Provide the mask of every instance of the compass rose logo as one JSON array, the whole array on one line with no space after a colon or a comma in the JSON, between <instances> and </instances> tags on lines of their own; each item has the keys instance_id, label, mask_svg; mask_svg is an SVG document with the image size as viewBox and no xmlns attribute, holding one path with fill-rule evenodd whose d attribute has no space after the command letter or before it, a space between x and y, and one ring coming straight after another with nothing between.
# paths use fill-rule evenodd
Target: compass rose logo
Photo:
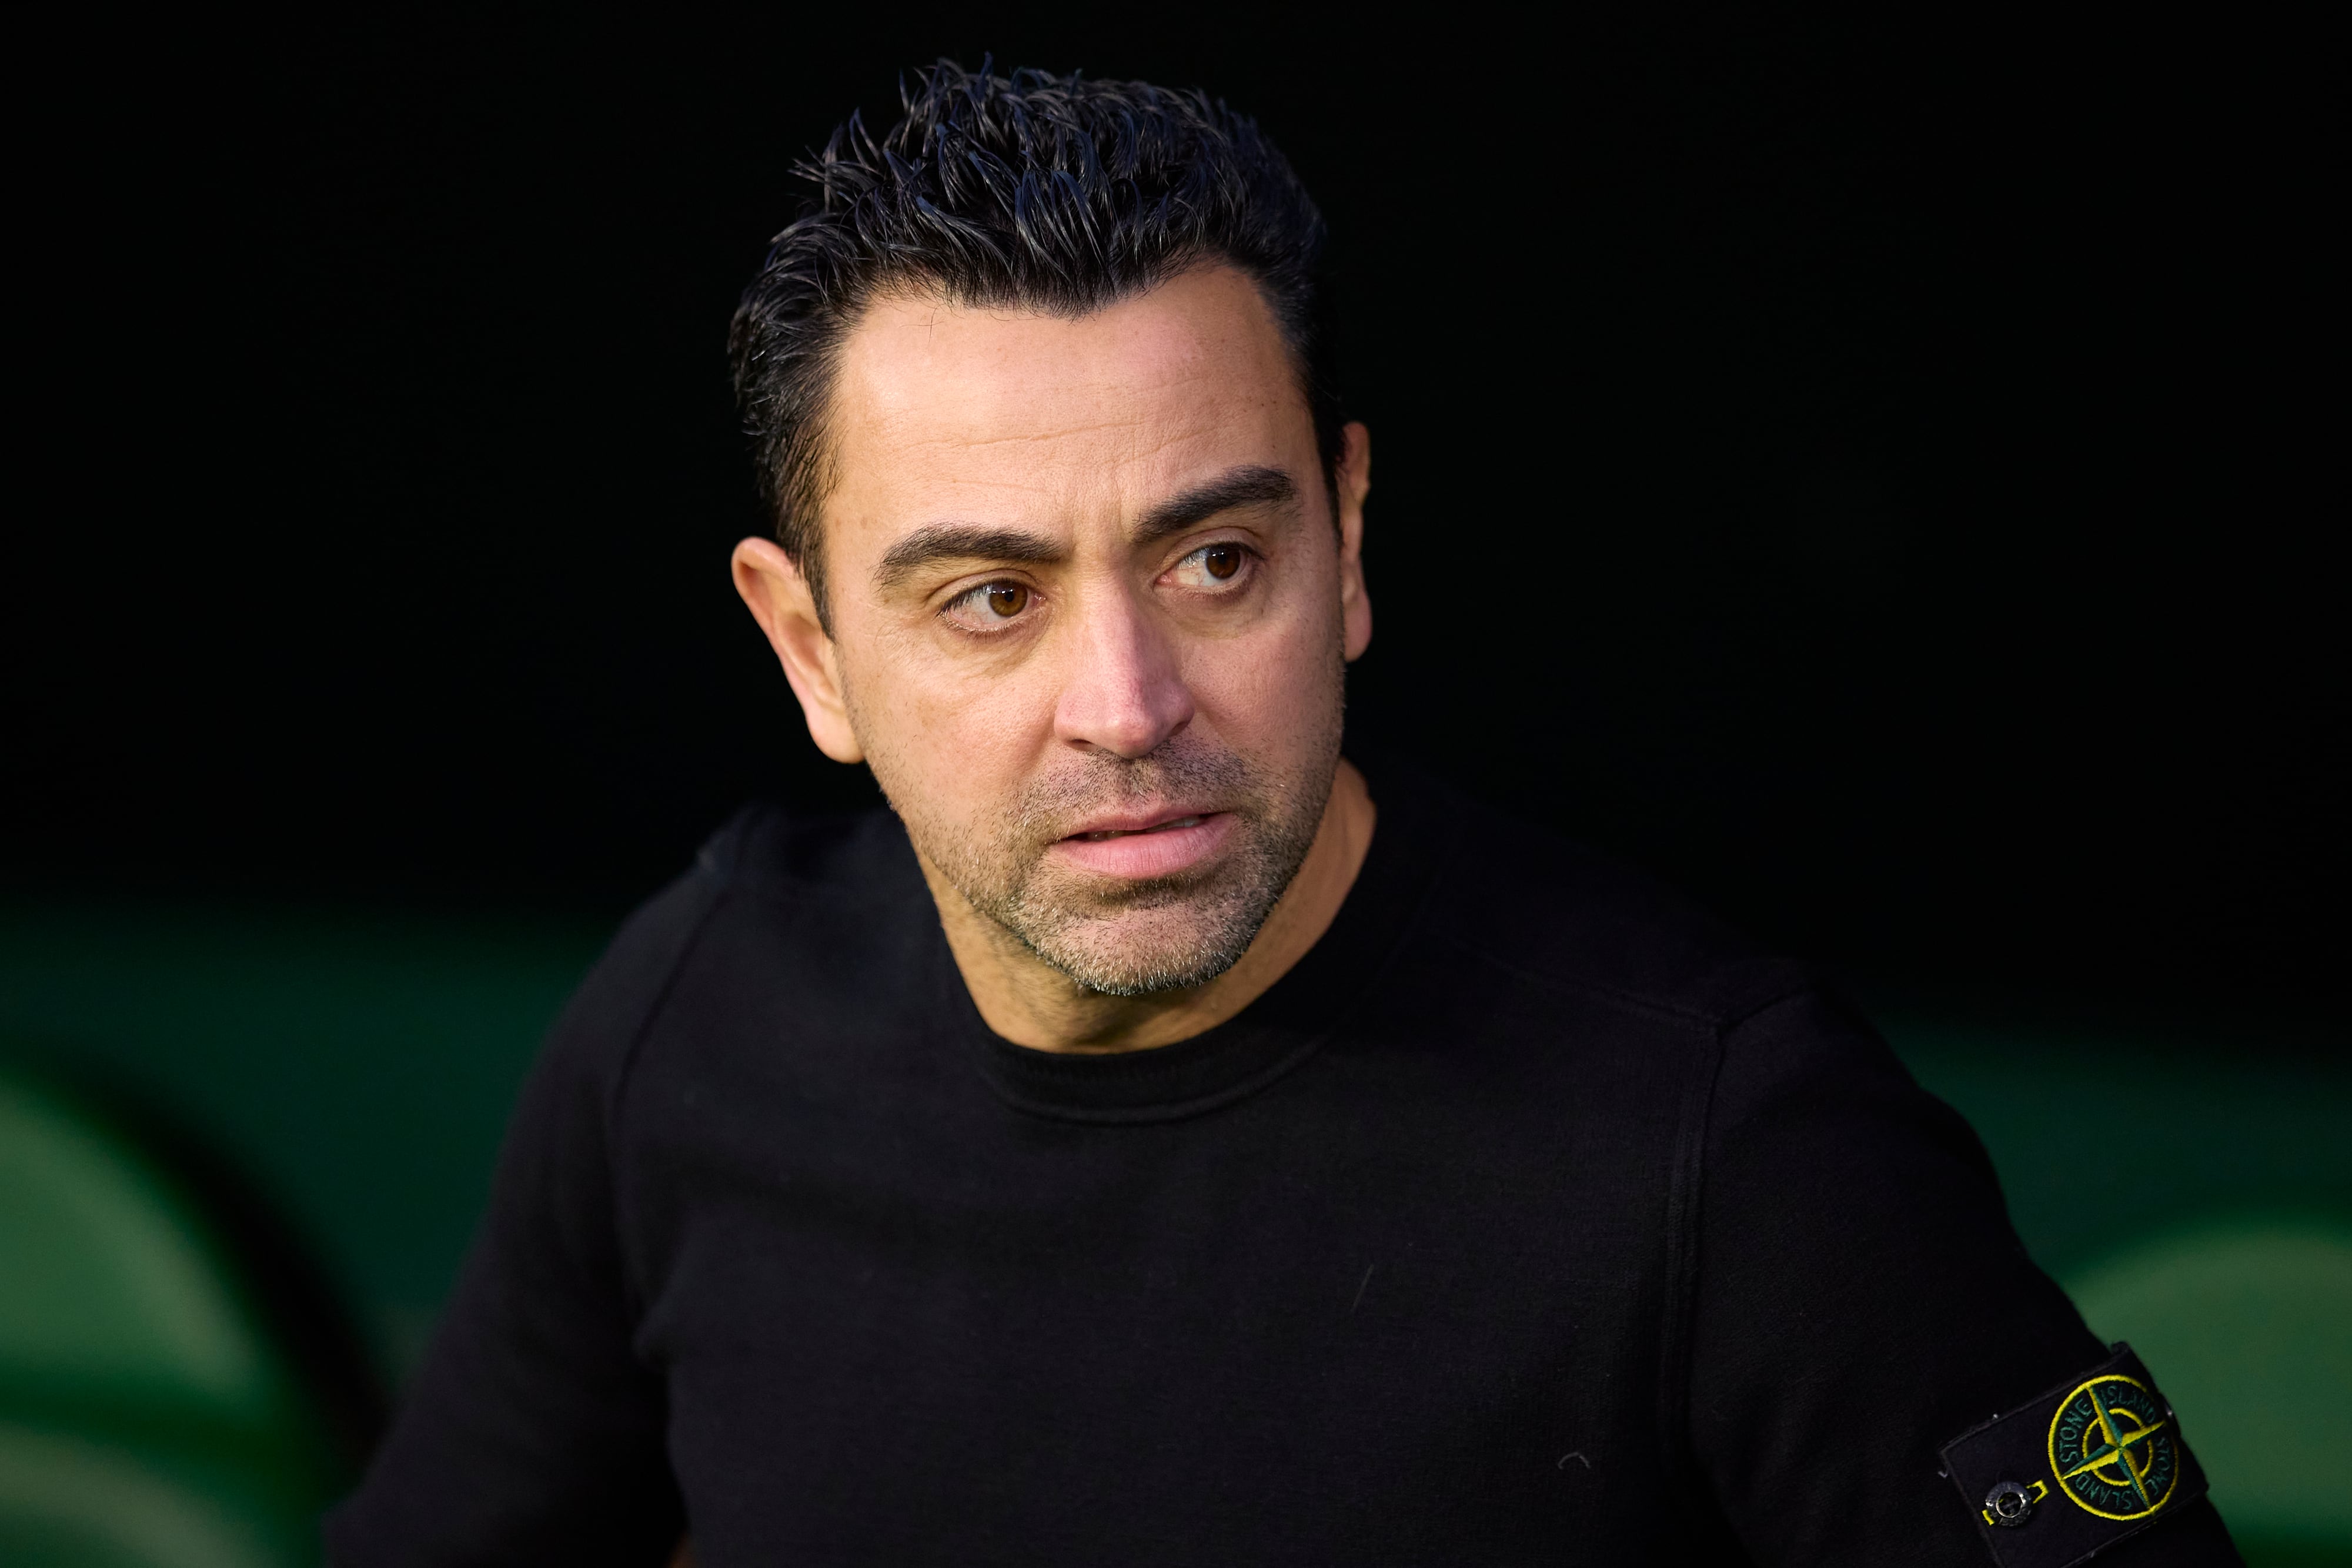
<instances>
[{"instance_id":1,"label":"compass rose logo","mask_svg":"<svg viewBox=\"0 0 2352 1568\"><path fill-rule=\"evenodd\" d=\"M2112 1520L2137 1520L2155 1512L2166 1503L2180 1474L2180 1452L2169 1412L2139 1381L2111 1373L2083 1383L2062 1402L2053 1418L2048 1445L2052 1470L2062 1490L2086 1511Z\"/></svg>"}]
</instances>

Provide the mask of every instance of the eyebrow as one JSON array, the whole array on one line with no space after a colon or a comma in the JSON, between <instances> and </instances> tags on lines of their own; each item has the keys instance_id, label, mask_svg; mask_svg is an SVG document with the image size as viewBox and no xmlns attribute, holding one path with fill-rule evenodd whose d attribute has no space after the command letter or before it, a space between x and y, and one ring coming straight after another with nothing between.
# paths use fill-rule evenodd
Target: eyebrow
<instances>
[{"instance_id":1,"label":"eyebrow","mask_svg":"<svg viewBox=\"0 0 2352 1568\"><path fill-rule=\"evenodd\" d=\"M1243 465L1150 507L1137 523L1129 542L1146 545L1231 509L1252 505L1284 505L1297 497L1297 486L1285 470L1261 465Z\"/></svg>"},{"instance_id":2,"label":"eyebrow","mask_svg":"<svg viewBox=\"0 0 2352 1568\"><path fill-rule=\"evenodd\" d=\"M1004 563L1050 564L1065 558L1065 546L1049 537L1013 529L943 522L919 528L890 546L876 570L876 584L886 591L900 586L924 568L938 561L982 559ZM1242 465L1161 502L1146 511L1131 531L1129 544L1146 545L1231 509L1245 506L1286 504L1297 498L1297 486L1285 470L1261 465Z\"/></svg>"},{"instance_id":3,"label":"eyebrow","mask_svg":"<svg viewBox=\"0 0 2352 1568\"><path fill-rule=\"evenodd\" d=\"M974 559L1022 564L1046 564L1061 559L1064 547L1050 538L1017 530L957 524L939 524L920 528L889 547L876 571L877 585L886 590L897 587L935 561Z\"/></svg>"}]
</instances>

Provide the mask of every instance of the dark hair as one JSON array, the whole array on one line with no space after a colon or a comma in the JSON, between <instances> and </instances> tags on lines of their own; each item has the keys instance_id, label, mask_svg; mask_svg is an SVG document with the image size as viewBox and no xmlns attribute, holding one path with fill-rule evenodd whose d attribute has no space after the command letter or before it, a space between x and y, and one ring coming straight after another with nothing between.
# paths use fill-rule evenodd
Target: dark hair
<instances>
[{"instance_id":1,"label":"dark hair","mask_svg":"<svg viewBox=\"0 0 2352 1568\"><path fill-rule=\"evenodd\" d=\"M832 481L824 417L838 347L869 301L902 288L933 291L956 303L1081 315L1113 304L1206 259L1232 264L1256 281L1293 354L1329 483L1343 440L1317 280L1323 222L1292 170L1252 120L1198 93L1018 69L1006 78L943 60L900 90L904 116L877 141L853 113L815 159L794 165L818 189L799 217L778 235L735 314L729 340L735 387L780 544L809 578L821 616L827 612L816 514Z\"/></svg>"}]
</instances>

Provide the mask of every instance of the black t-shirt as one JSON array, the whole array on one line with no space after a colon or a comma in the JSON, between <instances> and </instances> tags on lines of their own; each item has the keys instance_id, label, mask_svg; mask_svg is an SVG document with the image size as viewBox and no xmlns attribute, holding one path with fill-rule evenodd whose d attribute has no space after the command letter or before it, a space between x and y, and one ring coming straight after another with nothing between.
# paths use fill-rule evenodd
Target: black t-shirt
<instances>
[{"instance_id":1,"label":"black t-shirt","mask_svg":"<svg viewBox=\"0 0 2352 1568\"><path fill-rule=\"evenodd\" d=\"M1293 970L1232 1021L1171 1047L1108 1057L1046 1054L994 1037L964 990L906 836L887 814L814 821L747 811L627 925L556 1026L517 1112L483 1230L391 1438L328 1534L338 1564L660 1563L689 1529L701 1568L783 1564L1538 1563L1987 1564L1988 1541L1937 1459L1944 1443L2106 1355L2015 1238L1977 1138L1801 969L1746 946L1639 878L1428 785L1379 774L1375 842L1332 928ZM2197 1501L2100 1558L2101 1564L2235 1562L2210 1504Z\"/></svg>"}]
</instances>

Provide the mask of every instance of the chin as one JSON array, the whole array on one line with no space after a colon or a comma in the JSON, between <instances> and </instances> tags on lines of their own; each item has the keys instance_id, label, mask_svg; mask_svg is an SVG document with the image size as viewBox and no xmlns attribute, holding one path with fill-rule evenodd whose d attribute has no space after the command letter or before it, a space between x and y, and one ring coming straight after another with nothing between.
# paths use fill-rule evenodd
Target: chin
<instances>
[{"instance_id":1,"label":"chin","mask_svg":"<svg viewBox=\"0 0 2352 1568\"><path fill-rule=\"evenodd\" d=\"M1140 996L1198 988L1223 974L1246 952L1261 920L1202 919L1198 912L1160 909L1129 913L1047 934L1024 935L1024 941L1039 956L1085 988L1105 995Z\"/></svg>"}]
</instances>

